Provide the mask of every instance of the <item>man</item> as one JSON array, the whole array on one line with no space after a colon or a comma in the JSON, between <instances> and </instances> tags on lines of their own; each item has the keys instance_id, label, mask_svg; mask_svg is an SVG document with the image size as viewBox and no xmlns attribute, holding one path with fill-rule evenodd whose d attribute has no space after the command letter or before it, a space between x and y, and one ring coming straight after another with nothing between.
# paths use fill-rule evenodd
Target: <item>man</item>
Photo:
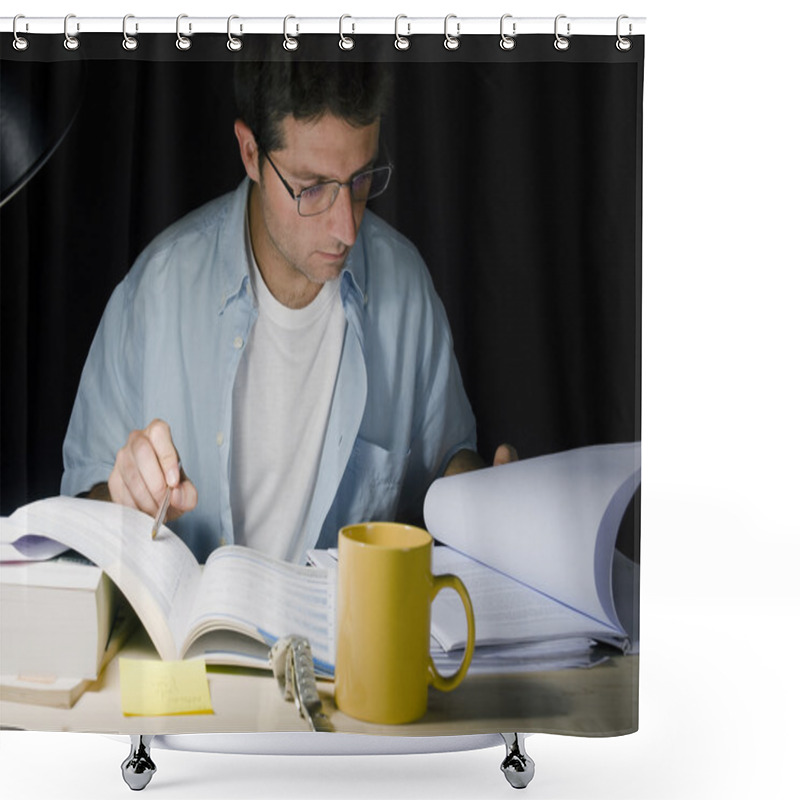
<instances>
[{"instance_id":1,"label":"man","mask_svg":"<svg viewBox=\"0 0 800 800\"><path fill-rule=\"evenodd\" d=\"M207 204L170 227L149 245L111 297L87 359L64 446L63 492L113 500L155 514L168 486L172 488L168 520L202 562L217 545L238 542L283 559L301 561L307 548L334 546L339 526L366 519L418 518L426 489L437 475L482 466L475 452L475 422L461 383L445 313L420 256L412 244L366 209L366 201L386 190L392 172L379 147L380 119L387 88L381 71L368 64L321 64L283 61L244 64L236 77L239 112L234 128L247 178L235 192ZM509 460L514 452L502 446L495 461Z\"/></svg>"}]
</instances>

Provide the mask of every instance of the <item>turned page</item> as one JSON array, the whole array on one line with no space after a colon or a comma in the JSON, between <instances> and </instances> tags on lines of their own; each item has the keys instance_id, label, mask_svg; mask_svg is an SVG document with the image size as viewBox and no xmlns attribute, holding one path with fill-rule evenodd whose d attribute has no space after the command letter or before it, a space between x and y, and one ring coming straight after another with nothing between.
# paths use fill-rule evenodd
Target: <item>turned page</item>
<instances>
[{"instance_id":1,"label":"turned page","mask_svg":"<svg viewBox=\"0 0 800 800\"><path fill-rule=\"evenodd\" d=\"M30 534L43 536L68 546L91 560L106 572L124 594L149 634L162 659L176 659L187 630L187 621L201 575L201 568L188 548L180 539L163 526L155 540L151 535L153 518L139 511L114 503L62 496L40 500L20 508L9 518L14 525Z\"/></svg>"},{"instance_id":2,"label":"turned page","mask_svg":"<svg viewBox=\"0 0 800 800\"><path fill-rule=\"evenodd\" d=\"M493 568L598 621L622 629L612 604L611 577L614 546L620 522L640 480L640 446L639 442L586 447L439 479L431 487L425 499L425 523L435 539Z\"/></svg>"}]
</instances>

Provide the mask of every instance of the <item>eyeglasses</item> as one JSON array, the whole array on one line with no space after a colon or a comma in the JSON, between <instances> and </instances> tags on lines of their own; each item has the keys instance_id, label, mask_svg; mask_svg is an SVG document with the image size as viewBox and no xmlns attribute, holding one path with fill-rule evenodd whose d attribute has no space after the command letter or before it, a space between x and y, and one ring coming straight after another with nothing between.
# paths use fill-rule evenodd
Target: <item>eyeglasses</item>
<instances>
[{"instance_id":1,"label":"eyeglasses","mask_svg":"<svg viewBox=\"0 0 800 800\"><path fill-rule=\"evenodd\" d=\"M302 190L296 194L280 172L268 154L264 153L266 158L291 196L297 203L299 216L309 217L323 213L332 207L342 186L349 188L353 202L365 202L382 194L388 186L392 171L392 165L380 166L357 174L349 181L342 183L335 180L324 181Z\"/></svg>"}]
</instances>

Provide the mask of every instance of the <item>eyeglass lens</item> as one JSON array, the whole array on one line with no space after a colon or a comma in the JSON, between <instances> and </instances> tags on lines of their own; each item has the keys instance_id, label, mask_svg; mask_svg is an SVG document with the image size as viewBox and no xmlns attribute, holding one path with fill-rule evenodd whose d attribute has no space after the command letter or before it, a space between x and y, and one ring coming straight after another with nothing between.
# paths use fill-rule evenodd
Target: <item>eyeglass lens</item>
<instances>
[{"instance_id":1,"label":"eyeglass lens","mask_svg":"<svg viewBox=\"0 0 800 800\"><path fill-rule=\"evenodd\" d=\"M333 205L340 189L340 184L334 181L322 183L305 189L298 195L298 209L301 215L308 216L323 212ZM377 196L387 189L391 172L391 167L387 166L370 170L354 177L349 185L353 202L364 202Z\"/></svg>"}]
</instances>

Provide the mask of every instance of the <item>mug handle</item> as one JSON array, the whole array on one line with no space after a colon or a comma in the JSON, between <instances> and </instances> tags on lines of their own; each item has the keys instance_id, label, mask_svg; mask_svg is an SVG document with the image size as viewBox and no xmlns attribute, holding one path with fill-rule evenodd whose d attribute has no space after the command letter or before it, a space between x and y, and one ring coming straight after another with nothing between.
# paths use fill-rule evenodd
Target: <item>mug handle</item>
<instances>
[{"instance_id":1,"label":"mug handle","mask_svg":"<svg viewBox=\"0 0 800 800\"><path fill-rule=\"evenodd\" d=\"M431 603L442 588L452 588L459 594L465 609L468 627L466 648L461 664L457 672L450 676L444 676L439 673L434 664L431 656L428 657L428 669L430 682L434 688L443 691L450 691L457 687L465 677L473 655L475 640L475 629L473 607L468 593L461 579L451 574L433 575L433 592L431 598Z\"/></svg>"}]
</instances>

